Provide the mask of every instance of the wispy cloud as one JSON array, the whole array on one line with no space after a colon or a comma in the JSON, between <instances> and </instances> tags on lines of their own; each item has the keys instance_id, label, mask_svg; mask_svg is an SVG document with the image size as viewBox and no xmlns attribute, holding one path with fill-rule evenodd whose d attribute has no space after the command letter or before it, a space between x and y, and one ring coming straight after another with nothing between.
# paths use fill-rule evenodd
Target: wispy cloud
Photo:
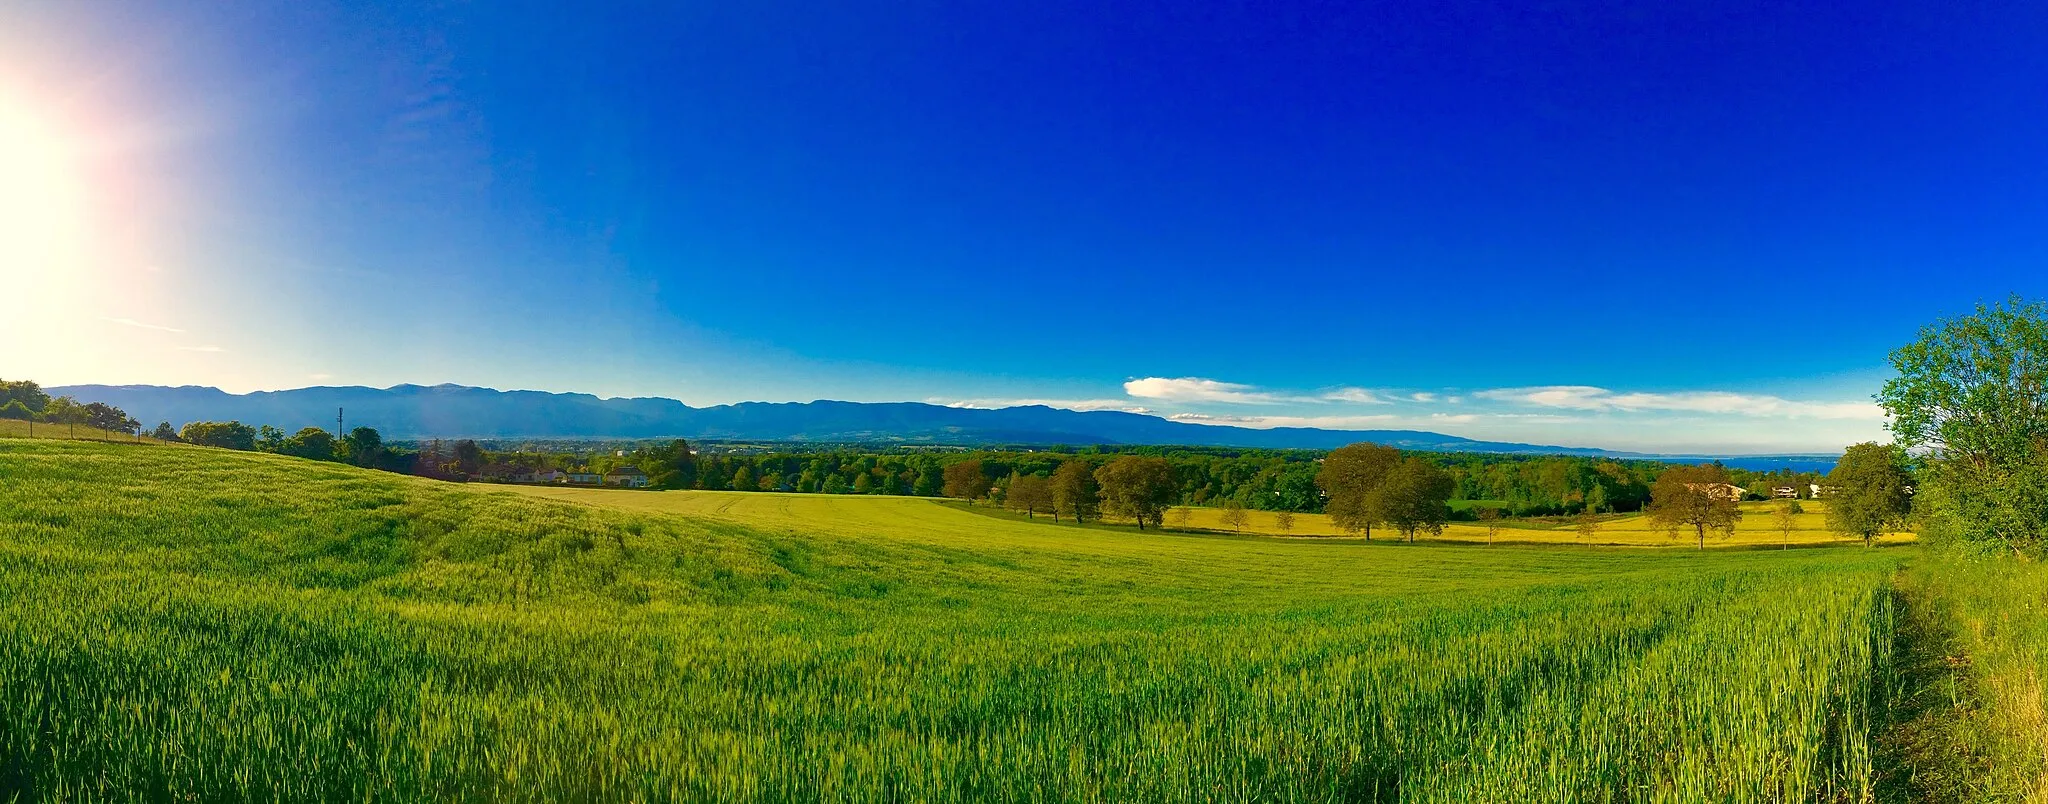
<instances>
[{"instance_id":1,"label":"wispy cloud","mask_svg":"<svg viewBox=\"0 0 2048 804\"><path fill-rule=\"evenodd\" d=\"M1867 420L1883 420L1883 410L1871 402L1788 400L1778 396L1720 391L1697 391L1666 393L1638 392L1619 393L1601 387L1560 385L1497 389L1478 392L1475 396L1493 401L1542 407L1591 411L1647 412L1679 412L1736 416Z\"/></svg>"},{"instance_id":2,"label":"wispy cloud","mask_svg":"<svg viewBox=\"0 0 2048 804\"><path fill-rule=\"evenodd\" d=\"M1295 400L1248 385L1194 377L1173 378L1148 377L1126 381L1123 388L1130 397L1180 403L1277 404Z\"/></svg>"},{"instance_id":3,"label":"wispy cloud","mask_svg":"<svg viewBox=\"0 0 2048 804\"><path fill-rule=\"evenodd\" d=\"M183 346L175 347L179 350L184 351L208 353L219 353L227 351L223 348L215 345L204 345L200 346Z\"/></svg>"},{"instance_id":4,"label":"wispy cloud","mask_svg":"<svg viewBox=\"0 0 2048 804\"><path fill-rule=\"evenodd\" d=\"M317 373L308 374L308 378L315 381L324 381L332 378L332 374L321 372Z\"/></svg>"},{"instance_id":5,"label":"wispy cloud","mask_svg":"<svg viewBox=\"0 0 2048 804\"><path fill-rule=\"evenodd\" d=\"M126 326L172 333L182 333L186 331L178 328L148 323L129 318L101 317L101 320Z\"/></svg>"},{"instance_id":6,"label":"wispy cloud","mask_svg":"<svg viewBox=\"0 0 2048 804\"><path fill-rule=\"evenodd\" d=\"M1123 388L1132 397L1170 403L1258 405L1309 404L1329 403L1390 404L1389 400L1378 393L1361 387L1347 386L1316 392L1283 391L1201 377L1164 378L1160 377L1147 377L1125 381Z\"/></svg>"}]
</instances>

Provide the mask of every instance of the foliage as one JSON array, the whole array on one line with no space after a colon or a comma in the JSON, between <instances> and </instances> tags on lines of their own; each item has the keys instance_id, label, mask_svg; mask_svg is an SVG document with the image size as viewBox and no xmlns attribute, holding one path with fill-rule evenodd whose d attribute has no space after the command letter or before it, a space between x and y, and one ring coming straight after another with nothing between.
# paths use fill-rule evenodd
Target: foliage
<instances>
[{"instance_id":1,"label":"foliage","mask_svg":"<svg viewBox=\"0 0 2048 804\"><path fill-rule=\"evenodd\" d=\"M1372 525L1382 520L1381 512L1372 502L1373 494L1401 461L1399 451L1379 444L1360 443L1333 450L1325 459L1315 480L1326 496L1325 509L1339 527L1348 532L1364 532L1369 540Z\"/></svg>"},{"instance_id":2,"label":"foliage","mask_svg":"<svg viewBox=\"0 0 2048 804\"><path fill-rule=\"evenodd\" d=\"M1291 533L1295 525L1295 515L1292 511L1281 510L1274 513L1274 525L1277 531L1283 534Z\"/></svg>"},{"instance_id":3,"label":"foliage","mask_svg":"<svg viewBox=\"0 0 2048 804\"><path fill-rule=\"evenodd\" d=\"M1081 460L1071 460L1060 465L1050 478L1055 514L1064 514L1077 523L1098 519L1100 502L1099 485L1096 480L1093 467Z\"/></svg>"},{"instance_id":4,"label":"foliage","mask_svg":"<svg viewBox=\"0 0 2048 804\"><path fill-rule=\"evenodd\" d=\"M1930 465L1925 484L1938 504L1929 513L1938 530L1966 541L1995 543L2023 556L2040 554L2048 527L2048 361L2048 305L2015 297L2001 305L1979 305L1974 314L1925 325L1916 340L1892 352L1891 361L1898 376L1887 382L1877 399L1891 417L1890 428L1903 448L1927 450Z\"/></svg>"},{"instance_id":5,"label":"foliage","mask_svg":"<svg viewBox=\"0 0 2048 804\"><path fill-rule=\"evenodd\" d=\"M1028 518L1041 511L1053 511L1053 493L1050 481L1046 478L1038 475L1017 475L1013 474L1009 480L1004 497L1005 505L1011 509L1024 511Z\"/></svg>"},{"instance_id":6,"label":"foliage","mask_svg":"<svg viewBox=\"0 0 2048 804\"><path fill-rule=\"evenodd\" d=\"M30 410L21 400L8 400L4 405L0 405L0 419L27 421L34 419L36 415L35 411Z\"/></svg>"},{"instance_id":7,"label":"foliage","mask_svg":"<svg viewBox=\"0 0 2048 804\"><path fill-rule=\"evenodd\" d=\"M967 460L946 467L943 473L944 481L943 492L945 496L970 501L987 495L991 487L982 462L978 460Z\"/></svg>"},{"instance_id":8,"label":"foliage","mask_svg":"<svg viewBox=\"0 0 2048 804\"><path fill-rule=\"evenodd\" d=\"M32 413L39 414L43 413L51 398L35 381L10 381L0 380L0 408L16 401Z\"/></svg>"},{"instance_id":9,"label":"foliage","mask_svg":"<svg viewBox=\"0 0 2048 804\"><path fill-rule=\"evenodd\" d=\"M1726 534L1731 533L1741 516L1739 501L1723 490L1729 483L1728 473L1718 465L1703 465L1674 467L1662 473L1652 488L1652 501L1648 512L1654 521L1674 532L1686 528L1694 529L1700 550L1704 549L1705 535L1710 530Z\"/></svg>"},{"instance_id":10,"label":"foliage","mask_svg":"<svg viewBox=\"0 0 2048 804\"><path fill-rule=\"evenodd\" d=\"M1430 462L1417 458L1409 458L1396 465L1369 495L1366 504L1372 520L1383 522L1396 529L1406 541L1414 541L1418 531L1439 535L1450 515L1447 500L1452 491L1453 482L1449 475Z\"/></svg>"},{"instance_id":11,"label":"foliage","mask_svg":"<svg viewBox=\"0 0 2048 804\"><path fill-rule=\"evenodd\" d=\"M251 427L236 421L224 422L191 422L180 428L179 439L190 444L246 451L255 449L256 431Z\"/></svg>"},{"instance_id":12,"label":"foliage","mask_svg":"<svg viewBox=\"0 0 2048 804\"><path fill-rule=\"evenodd\" d=\"M1241 531L1250 521L1249 516L1242 504L1233 499L1226 499L1219 507L1222 522L1234 531Z\"/></svg>"},{"instance_id":13,"label":"foliage","mask_svg":"<svg viewBox=\"0 0 2048 804\"><path fill-rule=\"evenodd\" d=\"M1888 674L1893 550L1690 554L1281 542L1128 533L1116 538L907 499L583 492L632 506L687 505L677 513L580 505L259 454L45 442L0 442L0 786L29 800L737 800L930 801L962 800L1603 801L1845 801L1871 798L1873 703Z\"/></svg>"},{"instance_id":14,"label":"foliage","mask_svg":"<svg viewBox=\"0 0 2048 804\"><path fill-rule=\"evenodd\" d=\"M1095 480L1100 489L1102 511L1109 515L1134 519L1141 531L1149 523L1155 526L1163 525L1163 513L1175 500L1177 487L1171 465L1163 458L1127 455L1116 458L1094 472Z\"/></svg>"},{"instance_id":15,"label":"foliage","mask_svg":"<svg viewBox=\"0 0 2048 804\"><path fill-rule=\"evenodd\" d=\"M1861 537L1867 546L1880 534L1904 529L1910 510L1909 475L1904 452L1893 446L1870 442L1850 446L1827 479L1828 527L1839 533Z\"/></svg>"}]
</instances>

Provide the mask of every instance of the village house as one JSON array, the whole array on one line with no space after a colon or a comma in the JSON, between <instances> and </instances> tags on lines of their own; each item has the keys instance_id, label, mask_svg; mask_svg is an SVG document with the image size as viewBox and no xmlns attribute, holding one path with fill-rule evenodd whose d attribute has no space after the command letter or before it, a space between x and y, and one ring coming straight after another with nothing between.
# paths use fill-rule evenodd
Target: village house
<instances>
[{"instance_id":1,"label":"village house","mask_svg":"<svg viewBox=\"0 0 2048 804\"><path fill-rule=\"evenodd\" d=\"M1726 483L1710 483L1708 484L1687 484L1688 489L1694 491L1703 491L1718 499L1737 501L1741 501L1748 491L1742 487Z\"/></svg>"},{"instance_id":2,"label":"village house","mask_svg":"<svg viewBox=\"0 0 2048 804\"><path fill-rule=\"evenodd\" d=\"M545 468L534 470L531 475L531 480L526 482L547 483L557 483L562 481L566 474L561 469Z\"/></svg>"},{"instance_id":3,"label":"village house","mask_svg":"<svg viewBox=\"0 0 2048 804\"><path fill-rule=\"evenodd\" d=\"M1794 499L1798 496L1796 487L1788 485L1781 485L1773 488L1773 497L1780 499Z\"/></svg>"},{"instance_id":4,"label":"village house","mask_svg":"<svg viewBox=\"0 0 2048 804\"><path fill-rule=\"evenodd\" d=\"M605 485L618 486L632 488L646 487L649 483L647 475L636 467L632 466L623 466L614 469L606 474L603 481Z\"/></svg>"},{"instance_id":5,"label":"village house","mask_svg":"<svg viewBox=\"0 0 2048 804\"><path fill-rule=\"evenodd\" d=\"M598 485L602 480L601 476L586 469L578 469L566 473L557 482L580 485Z\"/></svg>"}]
</instances>

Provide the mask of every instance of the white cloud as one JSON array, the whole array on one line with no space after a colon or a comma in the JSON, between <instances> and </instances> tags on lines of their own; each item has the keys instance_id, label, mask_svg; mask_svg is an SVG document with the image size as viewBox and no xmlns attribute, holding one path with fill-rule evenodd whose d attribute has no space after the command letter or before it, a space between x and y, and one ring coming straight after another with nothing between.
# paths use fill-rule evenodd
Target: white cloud
<instances>
[{"instance_id":1,"label":"white cloud","mask_svg":"<svg viewBox=\"0 0 2048 804\"><path fill-rule=\"evenodd\" d=\"M1387 400L1367 389L1355 387L1342 387L1323 393L1319 401L1336 402L1344 402L1364 404L1390 404Z\"/></svg>"},{"instance_id":2,"label":"white cloud","mask_svg":"<svg viewBox=\"0 0 2048 804\"><path fill-rule=\"evenodd\" d=\"M308 378L315 381L324 381L332 378L332 374L321 372L319 373L308 374Z\"/></svg>"},{"instance_id":3,"label":"white cloud","mask_svg":"<svg viewBox=\"0 0 2048 804\"><path fill-rule=\"evenodd\" d=\"M1126 381L1123 386L1126 393L1132 397L1170 402L1202 402L1244 404L1277 404L1294 400L1248 385L1195 377L1173 378L1148 377Z\"/></svg>"},{"instance_id":4,"label":"white cloud","mask_svg":"<svg viewBox=\"0 0 2048 804\"><path fill-rule=\"evenodd\" d=\"M101 317L101 320L132 327L174 333L182 333L186 331L178 328L147 323L128 318Z\"/></svg>"},{"instance_id":5,"label":"white cloud","mask_svg":"<svg viewBox=\"0 0 2048 804\"><path fill-rule=\"evenodd\" d=\"M1777 396L1717 391L1696 391L1669 393L1632 392L1620 393L1594 386L1541 386L1480 391L1475 396L1495 401L1571 410L1637 412L1652 411L1744 416L1861 420L1883 420L1883 410L1871 402L1833 402L1788 400Z\"/></svg>"},{"instance_id":6,"label":"white cloud","mask_svg":"<svg viewBox=\"0 0 2048 804\"><path fill-rule=\"evenodd\" d=\"M1414 402L1427 403L1434 402L1437 398L1436 394L1428 392L1417 392L1410 395L1410 397Z\"/></svg>"},{"instance_id":7,"label":"white cloud","mask_svg":"<svg viewBox=\"0 0 2048 804\"><path fill-rule=\"evenodd\" d=\"M223 348L215 345L205 345L201 346L182 346L176 347L178 350L185 351L209 353L219 353L227 351Z\"/></svg>"}]
</instances>

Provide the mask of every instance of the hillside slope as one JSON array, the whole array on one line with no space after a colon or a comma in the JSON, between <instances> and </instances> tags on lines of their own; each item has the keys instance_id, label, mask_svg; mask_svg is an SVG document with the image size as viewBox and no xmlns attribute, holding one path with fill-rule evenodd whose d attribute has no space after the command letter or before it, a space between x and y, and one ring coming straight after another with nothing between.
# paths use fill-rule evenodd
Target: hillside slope
<instances>
[{"instance_id":1,"label":"hillside slope","mask_svg":"<svg viewBox=\"0 0 2048 804\"><path fill-rule=\"evenodd\" d=\"M806 517L633 513L273 456L197 449L0 439L0 794L35 800L922 800L1456 800L1525 798L1560 789L1628 798L1643 790L1730 801L1835 799L1868 787L1866 700L1885 667L1872 638L1885 628L1890 551L1828 550L1710 554L1484 549L1134 534L1000 520L913 498L828 500L870 507L823 527Z\"/></svg>"}]
</instances>

